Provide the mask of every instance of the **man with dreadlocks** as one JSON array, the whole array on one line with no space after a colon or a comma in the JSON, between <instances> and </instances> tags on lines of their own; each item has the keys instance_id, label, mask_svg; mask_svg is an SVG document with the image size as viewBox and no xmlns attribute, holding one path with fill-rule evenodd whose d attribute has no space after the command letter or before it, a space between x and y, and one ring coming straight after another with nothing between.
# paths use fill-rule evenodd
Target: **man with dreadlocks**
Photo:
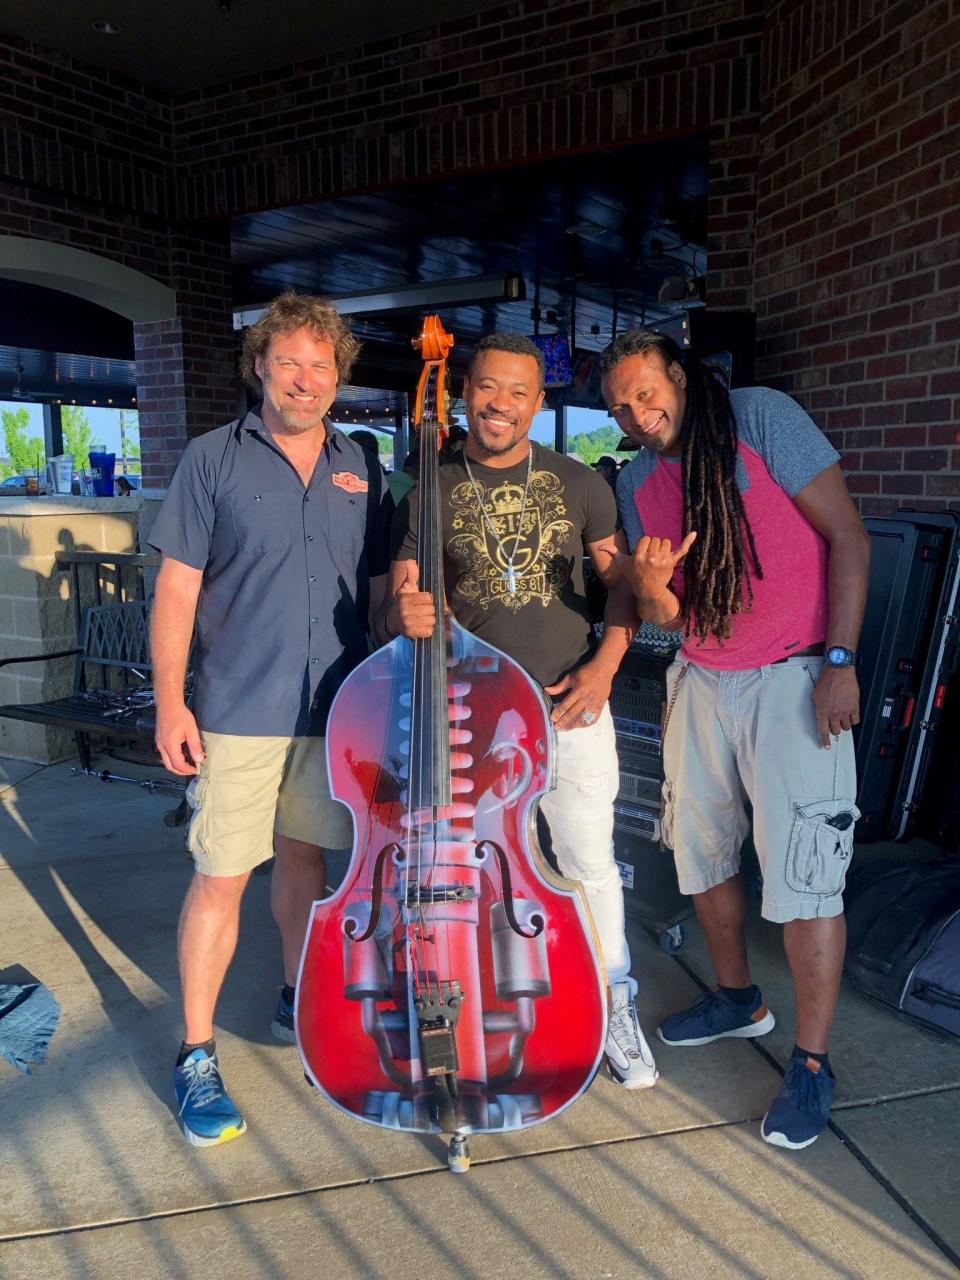
<instances>
[{"instance_id":1,"label":"man with dreadlocks","mask_svg":"<svg viewBox=\"0 0 960 1280\"><path fill-rule=\"evenodd\" d=\"M692 895L720 985L690 1008L665 1019L657 1032L667 1045L702 1045L722 1037L753 1038L772 1030L774 1021L750 975L744 938L745 898L739 851L750 827L745 804L752 805L754 838L763 874L763 917L781 924L796 1000L796 1042L780 1092L763 1119L762 1136L771 1144L796 1149L814 1142L827 1123L835 1082L827 1051L844 955L843 884L852 849L856 785L851 726L858 722L859 694L854 662L866 595L870 543L841 475L837 453L802 409L784 394L760 387L726 391L704 366L662 335L637 330L623 333L602 354L603 395L616 422L641 451L619 477L617 497L630 554L617 557L641 619L685 632L678 658L668 672L668 707L664 732L663 833L674 850L681 890Z\"/></svg>"}]
</instances>

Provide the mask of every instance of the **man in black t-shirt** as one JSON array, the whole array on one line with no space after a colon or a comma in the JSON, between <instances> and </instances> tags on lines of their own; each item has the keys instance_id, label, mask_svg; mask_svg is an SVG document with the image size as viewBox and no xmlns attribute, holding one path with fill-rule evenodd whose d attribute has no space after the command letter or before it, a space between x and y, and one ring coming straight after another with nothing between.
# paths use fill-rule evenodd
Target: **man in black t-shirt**
<instances>
[{"instance_id":1,"label":"man in black t-shirt","mask_svg":"<svg viewBox=\"0 0 960 1280\"><path fill-rule=\"evenodd\" d=\"M613 995L606 1054L612 1075L628 1088L649 1087L658 1074L635 1013L636 982L629 976L630 956L625 936L622 887L613 852L613 802L620 784L614 732L608 701L612 680L636 627L632 601L616 589L610 592L603 638L594 650L583 581L584 550L605 584L618 578L613 563L616 505L610 486L592 469L529 440L530 427L543 402L543 359L537 347L523 335L499 332L480 341L463 384L469 432L463 449L440 465L446 599L458 622L516 660L554 701L552 720L557 733L558 785L540 801L562 874L584 883ZM435 619L432 595L418 591L416 487L400 504L394 522L385 629L388 636L426 637L432 633Z\"/></svg>"}]
</instances>

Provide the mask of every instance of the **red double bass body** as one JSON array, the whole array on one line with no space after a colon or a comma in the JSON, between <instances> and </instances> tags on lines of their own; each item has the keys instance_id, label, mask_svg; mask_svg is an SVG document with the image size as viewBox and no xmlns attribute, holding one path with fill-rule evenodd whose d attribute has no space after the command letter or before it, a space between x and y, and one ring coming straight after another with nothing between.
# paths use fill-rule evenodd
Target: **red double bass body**
<instances>
[{"instance_id":1,"label":"red double bass body","mask_svg":"<svg viewBox=\"0 0 960 1280\"><path fill-rule=\"evenodd\" d=\"M541 690L515 661L463 628L442 609L442 545L421 566L421 587L432 578L440 607L434 635L426 640L394 639L350 673L334 700L326 732L330 790L353 813L355 838L349 869L334 895L313 905L298 978L295 1017L298 1044L308 1076L329 1101L359 1119L387 1128L452 1134L450 1166L460 1171L468 1166L466 1134L521 1129L553 1117L586 1091L601 1061L606 1028L606 980L582 887L553 873L536 845L536 801L551 785L554 733ZM439 513L421 514L421 538L437 534ZM435 481L436 457L421 464L421 483Z\"/></svg>"}]
</instances>

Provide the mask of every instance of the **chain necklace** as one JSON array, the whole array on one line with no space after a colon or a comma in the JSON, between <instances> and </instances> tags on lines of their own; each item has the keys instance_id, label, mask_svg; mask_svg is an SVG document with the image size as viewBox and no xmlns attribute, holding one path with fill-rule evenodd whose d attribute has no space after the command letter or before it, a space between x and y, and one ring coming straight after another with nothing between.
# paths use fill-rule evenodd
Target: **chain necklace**
<instances>
[{"instance_id":1,"label":"chain necklace","mask_svg":"<svg viewBox=\"0 0 960 1280\"><path fill-rule=\"evenodd\" d=\"M508 556L503 542L500 537L485 508L481 492L471 469L465 447L462 454L468 476L482 516L496 543L506 567L501 573L501 579L505 581L508 592L512 595L516 593L517 579L514 563L518 551L530 486L532 467L532 444L528 448L527 468L522 501L512 553Z\"/></svg>"}]
</instances>

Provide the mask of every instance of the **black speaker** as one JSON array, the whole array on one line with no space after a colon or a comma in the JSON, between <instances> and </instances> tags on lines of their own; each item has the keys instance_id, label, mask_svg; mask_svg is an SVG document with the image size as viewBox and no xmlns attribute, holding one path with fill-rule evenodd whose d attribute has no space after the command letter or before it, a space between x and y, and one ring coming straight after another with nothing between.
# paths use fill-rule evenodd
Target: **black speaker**
<instances>
[{"instance_id":1,"label":"black speaker","mask_svg":"<svg viewBox=\"0 0 960 1280\"><path fill-rule=\"evenodd\" d=\"M752 312L730 311L713 311L708 308L695 308L660 321L654 326L658 331L670 337L683 349L691 352L710 366L728 389L753 385L756 329L756 315Z\"/></svg>"}]
</instances>

